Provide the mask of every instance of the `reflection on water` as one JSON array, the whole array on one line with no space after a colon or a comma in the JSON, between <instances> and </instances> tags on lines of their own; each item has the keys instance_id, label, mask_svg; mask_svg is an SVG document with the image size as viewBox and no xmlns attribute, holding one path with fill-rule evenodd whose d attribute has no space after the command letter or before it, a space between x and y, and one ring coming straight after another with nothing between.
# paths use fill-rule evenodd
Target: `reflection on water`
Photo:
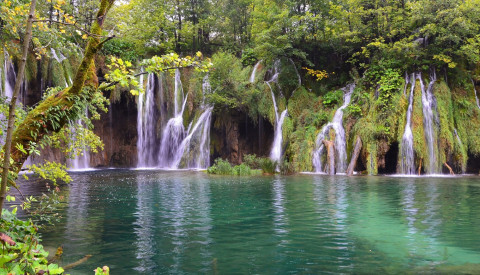
<instances>
[{"instance_id":1,"label":"reflection on water","mask_svg":"<svg viewBox=\"0 0 480 275\"><path fill-rule=\"evenodd\" d=\"M63 264L71 263L88 254L94 255L87 262L71 270L70 274L89 274L98 266L109 265L113 274L216 273L220 274L337 273L374 273L435 272L443 268L452 272L466 264L480 265L480 242L478 235L480 228L480 180L476 178L435 178L333 177L322 175L302 175L291 177L229 177L209 176L201 172L148 171L111 170L74 174L74 182L69 189L69 204L61 211L65 217L58 226L43 233L45 245L54 247L64 244Z\"/></svg>"}]
</instances>

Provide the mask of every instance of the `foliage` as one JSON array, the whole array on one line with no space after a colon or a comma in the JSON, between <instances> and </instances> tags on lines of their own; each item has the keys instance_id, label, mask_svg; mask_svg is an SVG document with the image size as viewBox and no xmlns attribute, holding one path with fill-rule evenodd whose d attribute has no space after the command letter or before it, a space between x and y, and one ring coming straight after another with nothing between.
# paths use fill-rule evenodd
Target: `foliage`
<instances>
[{"instance_id":1,"label":"foliage","mask_svg":"<svg viewBox=\"0 0 480 275\"><path fill-rule=\"evenodd\" d=\"M317 70L311 69L307 67L301 67L308 72L305 74L315 77L316 81L320 81L323 79L328 78L329 74L324 70Z\"/></svg>"},{"instance_id":2,"label":"foliage","mask_svg":"<svg viewBox=\"0 0 480 275\"><path fill-rule=\"evenodd\" d=\"M327 94L323 96L323 104L328 107L332 107L332 106L341 102L342 102L343 98L343 92L340 90L336 90L334 91L328 92Z\"/></svg>"},{"instance_id":3,"label":"foliage","mask_svg":"<svg viewBox=\"0 0 480 275\"><path fill-rule=\"evenodd\" d=\"M213 165L207 169L207 173L211 174L224 175L232 175L233 173L233 168L229 162L220 158L215 159L215 160Z\"/></svg>"},{"instance_id":4,"label":"foliage","mask_svg":"<svg viewBox=\"0 0 480 275\"><path fill-rule=\"evenodd\" d=\"M277 162L272 160L269 158L261 158L258 160L261 170L266 174L275 174L277 165Z\"/></svg>"},{"instance_id":5,"label":"foliage","mask_svg":"<svg viewBox=\"0 0 480 275\"><path fill-rule=\"evenodd\" d=\"M37 232L37 227L33 224L31 220L23 221L17 219L15 213L4 209L2 213L2 218L0 221L0 234L3 234L2 241L2 253L0 256L0 270L9 274L41 274L45 273L52 274L63 274L64 270L56 264L49 264L47 260L48 252L46 252L40 243L40 239Z\"/></svg>"},{"instance_id":6,"label":"foliage","mask_svg":"<svg viewBox=\"0 0 480 275\"><path fill-rule=\"evenodd\" d=\"M246 163L243 163L239 165L237 165L233 167L232 166L229 162L220 158L218 158L214 161L214 165L213 165L207 169L207 173L212 174L223 175L246 176L254 175L258 174L258 170L254 170L253 168ZM253 162L257 161L252 159Z\"/></svg>"},{"instance_id":7,"label":"foliage","mask_svg":"<svg viewBox=\"0 0 480 275\"><path fill-rule=\"evenodd\" d=\"M102 268L98 267L97 268L96 270L95 268L95 275L107 275L111 274L108 272L110 271L108 266L103 266Z\"/></svg>"}]
</instances>

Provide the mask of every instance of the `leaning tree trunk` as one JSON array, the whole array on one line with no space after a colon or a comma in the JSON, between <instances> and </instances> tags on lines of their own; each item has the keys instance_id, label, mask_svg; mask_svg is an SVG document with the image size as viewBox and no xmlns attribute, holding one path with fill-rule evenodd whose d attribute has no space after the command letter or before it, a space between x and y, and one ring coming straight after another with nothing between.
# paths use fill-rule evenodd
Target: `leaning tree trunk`
<instances>
[{"instance_id":1,"label":"leaning tree trunk","mask_svg":"<svg viewBox=\"0 0 480 275\"><path fill-rule=\"evenodd\" d=\"M323 140L323 144L324 144L327 150L327 174L332 175L336 174L335 173L335 155L334 142L332 141L327 140Z\"/></svg>"},{"instance_id":2,"label":"leaning tree trunk","mask_svg":"<svg viewBox=\"0 0 480 275\"><path fill-rule=\"evenodd\" d=\"M80 112L82 104L91 100L98 87L98 80L95 73L94 57L108 38L102 41L102 27L107 13L113 4L115 0L101 0L100 6L95 21L92 26L90 32L90 37L88 41L84 56L75 76L72 86L66 88L60 92L45 99L34 109L27 114L27 116L20 126L14 131L12 141L11 156L13 162L10 168L11 171L18 174L23 164L29 156L30 147L34 144L38 144L46 135L53 132L57 132L69 121L75 119ZM17 148L23 146L25 153Z\"/></svg>"},{"instance_id":3,"label":"leaning tree trunk","mask_svg":"<svg viewBox=\"0 0 480 275\"><path fill-rule=\"evenodd\" d=\"M353 154L351 158L351 160L347 169L347 176L352 176L362 147L362 142L360 136L357 136Z\"/></svg>"},{"instance_id":4,"label":"leaning tree trunk","mask_svg":"<svg viewBox=\"0 0 480 275\"><path fill-rule=\"evenodd\" d=\"M4 203L6 196L6 190L9 171L10 165L10 158L12 139L12 134L15 121L15 115L16 103L17 99L21 86L22 80L24 76L25 67L30 43L32 35L32 28L35 11L36 4L36 0L32 0L30 7L26 29L26 33L24 38L23 45L22 56L19 63L18 72L15 83L13 94L10 102L7 126L6 140L4 146L4 158L1 179L0 202L0 216L1 218Z\"/></svg>"}]
</instances>

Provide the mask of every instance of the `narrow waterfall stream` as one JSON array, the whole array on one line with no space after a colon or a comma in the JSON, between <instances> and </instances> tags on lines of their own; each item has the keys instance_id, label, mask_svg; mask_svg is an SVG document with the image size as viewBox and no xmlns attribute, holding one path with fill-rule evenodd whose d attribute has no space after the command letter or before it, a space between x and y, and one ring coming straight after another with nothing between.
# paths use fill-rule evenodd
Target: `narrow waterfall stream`
<instances>
[{"instance_id":1,"label":"narrow waterfall stream","mask_svg":"<svg viewBox=\"0 0 480 275\"><path fill-rule=\"evenodd\" d=\"M480 102L478 97L476 88L474 80L472 79L473 88L475 96L477 106L480 110Z\"/></svg>"},{"instance_id":2,"label":"narrow waterfall stream","mask_svg":"<svg viewBox=\"0 0 480 275\"><path fill-rule=\"evenodd\" d=\"M346 142L345 131L343 127L343 111L350 103L352 94L355 88L355 84L350 84L341 90L345 91L344 92L344 102L342 106L335 112L333 120L329 123L324 126L320 132L317 137L316 143L317 149L313 153L312 162L316 173L317 172L325 172L322 161L322 158L325 152L325 147L322 140L328 139L331 128L335 131L335 153L336 173L344 173L346 170L347 163Z\"/></svg>"},{"instance_id":3,"label":"narrow waterfall stream","mask_svg":"<svg viewBox=\"0 0 480 275\"><path fill-rule=\"evenodd\" d=\"M441 172L440 166L438 162L437 153L438 148L437 143L435 119L436 107L436 100L433 94L433 90L434 84L437 80L435 71L433 71L430 77L430 83L426 89L422 78L420 72L417 77L420 81L422 93L423 119L424 125L425 137L427 145L429 158L428 161L428 165L425 166L427 174L436 174Z\"/></svg>"},{"instance_id":4,"label":"narrow waterfall stream","mask_svg":"<svg viewBox=\"0 0 480 275\"><path fill-rule=\"evenodd\" d=\"M137 167L150 167L156 165L155 155L156 143L155 116L155 103L154 99L155 85L155 78L154 74L149 74L145 91L139 94L137 105L138 106L137 121L137 131L138 135L137 142L137 152L138 162ZM140 76L140 85L143 85L143 75Z\"/></svg>"},{"instance_id":5,"label":"narrow waterfall stream","mask_svg":"<svg viewBox=\"0 0 480 275\"><path fill-rule=\"evenodd\" d=\"M262 60L261 60L257 62L254 67L251 75L249 80L251 84L252 83L255 82L256 73L258 69L261 64Z\"/></svg>"},{"instance_id":6,"label":"narrow waterfall stream","mask_svg":"<svg viewBox=\"0 0 480 275\"><path fill-rule=\"evenodd\" d=\"M283 152L282 154L283 133L282 129L285 118L288 114L288 109L286 108L280 115L278 108L276 100L275 95L272 88L270 83L277 83L279 74L279 70L280 62L277 60L274 65L273 70L273 74L270 80L265 82L270 89L275 113L274 138L271 149L270 154L270 159L276 162L280 162L282 158Z\"/></svg>"},{"instance_id":7,"label":"narrow waterfall stream","mask_svg":"<svg viewBox=\"0 0 480 275\"><path fill-rule=\"evenodd\" d=\"M409 81L406 77L405 92L409 83L411 86L409 98L409 103L406 115L406 123L404 133L402 139L400 155L400 174L414 174L415 172L414 152L413 141L413 135L411 125L411 121L413 110L414 92L416 80L416 74L412 74L412 75Z\"/></svg>"},{"instance_id":8,"label":"narrow waterfall stream","mask_svg":"<svg viewBox=\"0 0 480 275\"><path fill-rule=\"evenodd\" d=\"M7 52L8 51L5 51L5 55L4 70L3 69L4 75L4 85L5 89L3 95L9 99L11 99L13 95L13 92L16 79L16 75L13 63L10 58Z\"/></svg>"}]
</instances>

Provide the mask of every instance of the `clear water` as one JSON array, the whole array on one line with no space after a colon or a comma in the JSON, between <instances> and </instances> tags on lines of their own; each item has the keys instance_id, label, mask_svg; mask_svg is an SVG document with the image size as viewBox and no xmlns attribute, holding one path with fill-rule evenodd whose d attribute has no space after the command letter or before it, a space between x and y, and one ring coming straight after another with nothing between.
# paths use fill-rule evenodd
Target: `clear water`
<instances>
[{"instance_id":1,"label":"clear water","mask_svg":"<svg viewBox=\"0 0 480 275\"><path fill-rule=\"evenodd\" d=\"M466 269L480 270L480 203L480 179L475 177L447 178L383 177L353 177L314 175L300 175L289 177L232 177L210 176L202 172L174 171L109 170L74 174L74 180L67 192L69 203L61 210L63 217L61 223L43 233L44 244L48 247L64 246L63 265L74 262L89 254L93 257L68 272L72 274L92 274L92 269L108 264L114 274L196 274L200 273L229 274L347 273L368 274L436 272L457 273Z\"/></svg>"}]
</instances>

